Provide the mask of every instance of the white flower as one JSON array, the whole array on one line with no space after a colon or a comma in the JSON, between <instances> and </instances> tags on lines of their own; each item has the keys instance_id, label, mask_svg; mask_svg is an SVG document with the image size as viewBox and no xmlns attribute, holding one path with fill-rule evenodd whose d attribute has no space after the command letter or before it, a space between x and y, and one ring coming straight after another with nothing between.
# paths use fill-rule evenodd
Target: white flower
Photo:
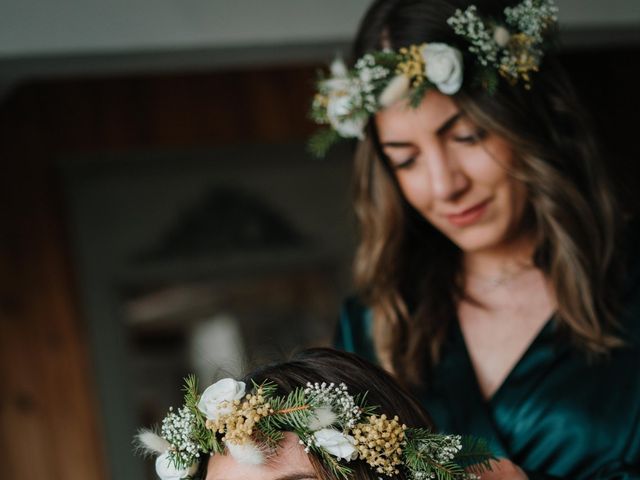
<instances>
[{"instance_id":1,"label":"white flower","mask_svg":"<svg viewBox=\"0 0 640 480\"><path fill-rule=\"evenodd\" d=\"M327 106L327 117L332 127L343 137L364 139L364 128L368 119L365 115L357 116L353 116L354 101L354 97L349 94L352 87L348 86L347 90L335 91L329 94Z\"/></svg>"},{"instance_id":2,"label":"white flower","mask_svg":"<svg viewBox=\"0 0 640 480\"><path fill-rule=\"evenodd\" d=\"M342 137L364 139L364 128L368 118L364 115L353 115L356 109L356 105L362 106L362 82L360 79L350 78L347 67L341 58L336 58L332 63L330 68L331 72L331 77L322 83L322 89L326 91L327 101L326 114L330 124Z\"/></svg>"},{"instance_id":3,"label":"white flower","mask_svg":"<svg viewBox=\"0 0 640 480\"><path fill-rule=\"evenodd\" d=\"M338 57L331 64L330 69L332 77L341 78L346 78L348 74L348 70L346 65L342 59Z\"/></svg>"},{"instance_id":4,"label":"white flower","mask_svg":"<svg viewBox=\"0 0 640 480\"><path fill-rule=\"evenodd\" d=\"M351 460L357 458L357 451L355 447L355 439L351 436L343 433L335 429L326 428L317 431L313 434L313 438L316 445L339 459Z\"/></svg>"},{"instance_id":5,"label":"white flower","mask_svg":"<svg viewBox=\"0 0 640 480\"><path fill-rule=\"evenodd\" d=\"M231 442L225 442L225 445L230 455L240 464L257 465L264 463L264 456L261 450L254 444L250 442L239 444L235 444Z\"/></svg>"},{"instance_id":6,"label":"white flower","mask_svg":"<svg viewBox=\"0 0 640 480\"><path fill-rule=\"evenodd\" d=\"M501 47L505 47L509 43L510 37L510 33L505 27L501 26L496 26L493 33L493 38L496 43Z\"/></svg>"},{"instance_id":7,"label":"white flower","mask_svg":"<svg viewBox=\"0 0 640 480\"><path fill-rule=\"evenodd\" d=\"M192 464L190 467L181 469L176 469L169 455L168 451L157 457L155 466L157 474L161 480L180 480L196 473L198 467L197 463Z\"/></svg>"},{"instance_id":8,"label":"white flower","mask_svg":"<svg viewBox=\"0 0 640 480\"><path fill-rule=\"evenodd\" d=\"M401 99L408 93L410 85L410 79L405 75L397 75L390 81L383 91L379 98L379 104L383 107L387 107Z\"/></svg>"},{"instance_id":9,"label":"white flower","mask_svg":"<svg viewBox=\"0 0 640 480\"><path fill-rule=\"evenodd\" d=\"M371 84L370 83L373 78L373 74L372 69L368 68L363 69L359 70L358 75L359 78L363 85L366 85Z\"/></svg>"},{"instance_id":10,"label":"white flower","mask_svg":"<svg viewBox=\"0 0 640 480\"><path fill-rule=\"evenodd\" d=\"M243 399L245 392L245 383L236 381L230 378L226 378L220 380L207 388L203 393L197 405L198 409L210 420L217 420L218 417L225 414L231 413L232 409L231 401Z\"/></svg>"},{"instance_id":11,"label":"white flower","mask_svg":"<svg viewBox=\"0 0 640 480\"><path fill-rule=\"evenodd\" d=\"M424 46L421 52L425 62L425 76L443 93L449 95L455 94L459 90L462 85L463 79L463 59L460 51L445 44L441 43L431 43Z\"/></svg>"},{"instance_id":12,"label":"white flower","mask_svg":"<svg viewBox=\"0 0 640 480\"><path fill-rule=\"evenodd\" d=\"M332 410L329 406L323 406L316 409L315 410L309 420L307 427L312 431L316 431L330 426L337 421L337 416Z\"/></svg>"},{"instance_id":13,"label":"white flower","mask_svg":"<svg viewBox=\"0 0 640 480\"><path fill-rule=\"evenodd\" d=\"M137 435L137 439L139 444L145 451L159 455L167 451L170 447L170 443L165 439L150 430L142 429Z\"/></svg>"}]
</instances>

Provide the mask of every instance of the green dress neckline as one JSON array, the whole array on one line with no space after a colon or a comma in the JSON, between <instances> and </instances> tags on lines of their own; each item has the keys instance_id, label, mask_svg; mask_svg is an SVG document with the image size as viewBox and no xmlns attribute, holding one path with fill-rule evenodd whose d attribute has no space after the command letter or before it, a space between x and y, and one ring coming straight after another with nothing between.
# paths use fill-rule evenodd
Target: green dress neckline
<instances>
[{"instance_id":1,"label":"green dress neckline","mask_svg":"<svg viewBox=\"0 0 640 480\"><path fill-rule=\"evenodd\" d=\"M464 337L458 322L452 322L450 341L441 361L436 368L437 372L434 376L434 386L444 394L447 408L458 413L457 423L467 432L482 432L482 436L489 442L497 456L508 456L508 448L495 423L496 408L502 408L504 404L504 395L512 397L509 403L513 403L513 387L520 385L531 385L531 376L543 375L540 366L551 364L561 347L554 339L555 321L552 315L533 339L499 387L489 399L485 399L481 392Z\"/></svg>"}]
</instances>

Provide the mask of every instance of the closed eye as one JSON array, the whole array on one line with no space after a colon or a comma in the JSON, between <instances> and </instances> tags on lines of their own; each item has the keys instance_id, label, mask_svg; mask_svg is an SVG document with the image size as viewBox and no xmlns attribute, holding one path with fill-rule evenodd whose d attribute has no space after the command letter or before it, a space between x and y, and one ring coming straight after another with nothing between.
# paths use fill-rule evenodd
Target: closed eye
<instances>
[{"instance_id":1,"label":"closed eye","mask_svg":"<svg viewBox=\"0 0 640 480\"><path fill-rule=\"evenodd\" d=\"M455 142L460 143L472 145L480 142L485 138L487 134L485 130L480 129L476 132L470 135L465 135L453 136L452 138Z\"/></svg>"},{"instance_id":2,"label":"closed eye","mask_svg":"<svg viewBox=\"0 0 640 480\"><path fill-rule=\"evenodd\" d=\"M415 157L410 157L406 159L398 162L398 161L391 160L391 165L394 170L402 169L410 167L415 161Z\"/></svg>"},{"instance_id":3,"label":"closed eye","mask_svg":"<svg viewBox=\"0 0 640 480\"><path fill-rule=\"evenodd\" d=\"M480 139L475 135L471 135L469 136L453 137L453 140L458 143L471 144L475 144Z\"/></svg>"}]
</instances>

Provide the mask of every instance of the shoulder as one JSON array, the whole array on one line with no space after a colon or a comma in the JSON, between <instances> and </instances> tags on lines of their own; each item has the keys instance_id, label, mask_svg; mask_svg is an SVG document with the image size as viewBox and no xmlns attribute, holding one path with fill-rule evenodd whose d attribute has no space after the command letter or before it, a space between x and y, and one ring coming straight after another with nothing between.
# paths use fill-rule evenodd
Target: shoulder
<instances>
[{"instance_id":1,"label":"shoulder","mask_svg":"<svg viewBox=\"0 0 640 480\"><path fill-rule=\"evenodd\" d=\"M355 353L373 362L376 362L375 348L373 342L372 330L373 324L372 313L370 309L360 301L360 299L354 296L346 299L343 303L341 308L339 321L335 335L334 344L336 348Z\"/></svg>"}]
</instances>

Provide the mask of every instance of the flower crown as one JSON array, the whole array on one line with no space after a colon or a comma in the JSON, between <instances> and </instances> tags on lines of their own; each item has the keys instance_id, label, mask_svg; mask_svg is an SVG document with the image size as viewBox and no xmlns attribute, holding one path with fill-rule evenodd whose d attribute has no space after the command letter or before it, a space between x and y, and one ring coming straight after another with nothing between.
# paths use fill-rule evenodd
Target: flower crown
<instances>
[{"instance_id":1,"label":"flower crown","mask_svg":"<svg viewBox=\"0 0 640 480\"><path fill-rule=\"evenodd\" d=\"M387 49L366 54L356 61L353 69L349 70L341 59L336 59L331 66L331 77L318 79L318 91L312 103L311 116L316 123L330 127L315 134L310 141L311 152L317 156L324 156L329 147L341 138L364 138L364 128L370 115L408 96L412 106L417 106L427 89L434 88L447 95L455 95L463 85L464 55L457 49L447 44L435 42L409 46L395 51ZM446 21L456 33L469 43L468 49L474 61L472 84L482 87L490 93L494 92L501 76L512 86L522 81L526 90L531 88L531 73L538 71L544 52L544 45L548 32L557 21L557 8L552 0L524 0L516 6L504 8L504 21L480 17L474 4L463 11L459 9Z\"/></svg>"},{"instance_id":2,"label":"flower crown","mask_svg":"<svg viewBox=\"0 0 640 480\"><path fill-rule=\"evenodd\" d=\"M157 455L156 472L162 480L194 479L198 476L200 460L214 454L228 452L239 463L259 465L275 450L285 431L294 432L307 453L313 452L333 474L347 480L353 471L346 463L352 460L364 460L378 475L393 476L402 471L411 479L463 480L477 478L476 473L489 468L489 461L493 456L483 441L454 435L435 434L425 428L409 428L396 417L376 414L377 408L366 404L364 395L352 396L344 384L308 383L305 388L298 388L284 396L277 396L277 386L273 383L254 384L250 393L246 393L246 383L227 378L216 382L199 395L197 380L193 376L186 378L184 406L175 412L172 408L163 420L160 434L147 430L139 432L138 441L144 450Z\"/></svg>"}]
</instances>

